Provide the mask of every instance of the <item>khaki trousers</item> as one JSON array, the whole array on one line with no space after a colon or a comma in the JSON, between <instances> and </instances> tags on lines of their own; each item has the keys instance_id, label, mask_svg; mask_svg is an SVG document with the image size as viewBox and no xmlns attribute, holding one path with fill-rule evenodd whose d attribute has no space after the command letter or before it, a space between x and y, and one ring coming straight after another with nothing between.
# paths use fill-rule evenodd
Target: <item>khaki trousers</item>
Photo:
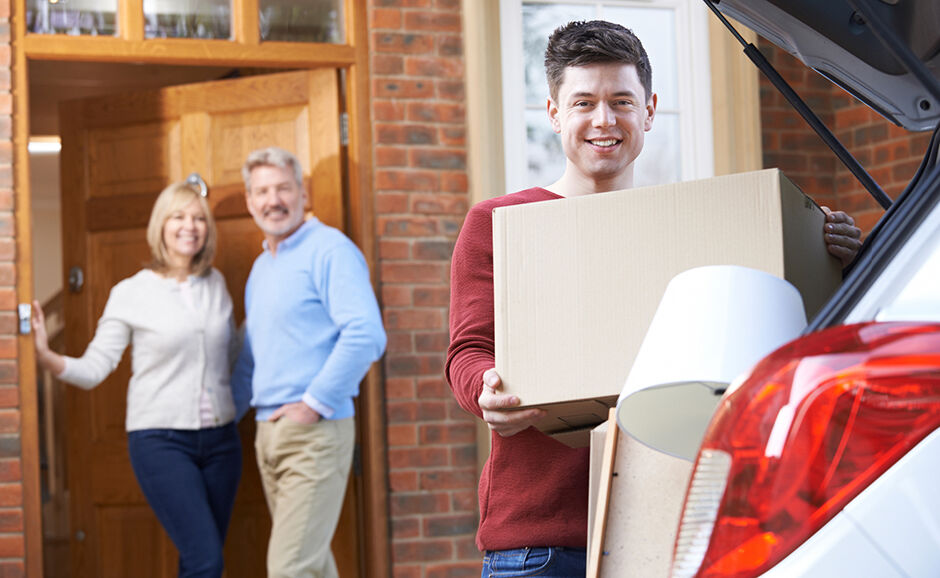
<instances>
[{"instance_id":1,"label":"khaki trousers","mask_svg":"<svg viewBox=\"0 0 940 578\"><path fill-rule=\"evenodd\" d=\"M268 578L337 578L338 574L331 550L331 541L341 512L353 454L355 434L354 418L338 420L323 420L311 425L298 424L285 417L273 422L258 422L255 442L256 456L267 503L272 519L272 528L267 555Z\"/></svg>"}]
</instances>

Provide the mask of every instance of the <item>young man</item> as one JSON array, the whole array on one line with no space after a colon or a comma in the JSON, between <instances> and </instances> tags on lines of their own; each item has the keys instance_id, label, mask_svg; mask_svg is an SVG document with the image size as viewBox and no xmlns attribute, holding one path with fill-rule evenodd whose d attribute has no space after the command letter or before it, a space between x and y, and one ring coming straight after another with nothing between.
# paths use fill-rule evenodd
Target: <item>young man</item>
<instances>
[{"instance_id":1,"label":"young man","mask_svg":"<svg viewBox=\"0 0 940 578\"><path fill-rule=\"evenodd\" d=\"M232 376L236 392L250 389L258 423L255 444L258 465L273 523L267 557L268 578L330 578L338 576L330 545L341 510L353 453L355 433L353 398L357 396L359 384L373 362L383 354L386 338L365 259L357 247L342 232L304 215L305 193L299 161L289 152L273 147L251 152L243 167L248 210L265 236L264 250L253 265L245 290L246 341Z\"/></svg>"},{"instance_id":2,"label":"young man","mask_svg":"<svg viewBox=\"0 0 940 578\"><path fill-rule=\"evenodd\" d=\"M546 110L555 133L559 134L567 160L565 172L559 180L545 188L533 188L481 202L470 210L456 243L452 264L450 323L451 338L445 371L459 405L483 419L491 430L491 453L481 477L479 490L480 520L476 545L485 552L482 575L562 577L583 576L586 570L586 547L589 456L587 448L572 449L531 427L543 413L537 409L517 410L518 398L500 392L500 378L495 372L491 213L496 207L625 189L634 185L634 162L643 148L645 133L651 129L658 99L652 91L650 63L644 48L632 32L616 24L598 21L570 23L553 32L544 57L550 92ZM847 214L827 211L825 239L830 252L848 264L858 250L860 232Z\"/></svg>"}]
</instances>

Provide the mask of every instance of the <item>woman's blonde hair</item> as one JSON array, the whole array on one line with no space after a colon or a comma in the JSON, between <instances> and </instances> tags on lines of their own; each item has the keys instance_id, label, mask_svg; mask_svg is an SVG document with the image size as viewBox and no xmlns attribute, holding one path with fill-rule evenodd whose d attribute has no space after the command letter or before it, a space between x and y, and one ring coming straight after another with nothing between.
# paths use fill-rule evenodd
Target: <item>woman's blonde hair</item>
<instances>
[{"instance_id":1,"label":"woman's blonde hair","mask_svg":"<svg viewBox=\"0 0 940 578\"><path fill-rule=\"evenodd\" d=\"M215 223L206 199L201 195L197 186L186 182L177 182L166 187L158 196L151 213L147 231L147 239L153 258L150 268L160 272L165 271L169 265L168 257L163 235L164 224L175 211L180 210L194 201L198 202L205 216L207 224L207 233L204 247L191 259L190 272L195 275L205 275L210 270L215 253L217 236Z\"/></svg>"}]
</instances>

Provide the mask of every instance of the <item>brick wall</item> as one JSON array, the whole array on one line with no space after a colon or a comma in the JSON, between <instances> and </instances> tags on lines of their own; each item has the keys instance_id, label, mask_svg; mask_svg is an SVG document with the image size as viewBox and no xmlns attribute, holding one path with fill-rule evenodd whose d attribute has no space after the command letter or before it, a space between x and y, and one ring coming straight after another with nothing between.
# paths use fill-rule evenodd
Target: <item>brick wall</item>
<instances>
[{"instance_id":1,"label":"brick wall","mask_svg":"<svg viewBox=\"0 0 940 578\"><path fill-rule=\"evenodd\" d=\"M24 575L25 540L23 534L23 500L22 465L20 453L20 407L17 362L16 325L16 283L13 205L13 133L12 128L13 98L11 94L10 1L0 0L0 576L13 578Z\"/></svg>"},{"instance_id":2,"label":"brick wall","mask_svg":"<svg viewBox=\"0 0 940 578\"><path fill-rule=\"evenodd\" d=\"M477 523L475 421L457 406L442 374L448 336L449 262L457 233L468 208L463 55L460 0L370 0L370 25L376 212L383 308L389 340L385 362L393 565L395 576L403 578L479 576L480 558L473 541Z\"/></svg>"},{"instance_id":3,"label":"brick wall","mask_svg":"<svg viewBox=\"0 0 940 578\"><path fill-rule=\"evenodd\" d=\"M20 410L17 361L15 263L12 145L11 49L10 42L10 1L0 0L0 577L19 577L24 575L24 559L25 555L23 497L20 439Z\"/></svg>"},{"instance_id":4,"label":"brick wall","mask_svg":"<svg viewBox=\"0 0 940 578\"><path fill-rule=\"evenodd\" d=\"M912 133L894 125L790 55L762 41L761 50L787 81L891 198L897 198L919 166L929 140L929 133ZM865 233L871 229L883 213L880 207L835 155L768 81L762 75L760 84L764 166L781 168L790 178L819 203L851 213Z\"/></svg>"}]
</instances>

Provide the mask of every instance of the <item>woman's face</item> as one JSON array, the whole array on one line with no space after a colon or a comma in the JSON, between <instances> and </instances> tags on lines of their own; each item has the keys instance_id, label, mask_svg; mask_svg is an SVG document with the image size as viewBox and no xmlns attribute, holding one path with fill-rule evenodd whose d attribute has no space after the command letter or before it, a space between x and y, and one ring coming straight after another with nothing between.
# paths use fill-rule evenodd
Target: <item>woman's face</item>
<instances>
[{"instance_id":1,"label":"woman's face","mask_svg":"<svg viewBox=\"0 0 940 578\"><path fill-rule=\"evenodd\" d=\"M208 230L208 225L206 217L199 202L194 200L183 207L172 212L166 221L163 228L163 239L170 262L178 264L189 264L192 260L205 246Z\"/></svg>"}]
</instances>

